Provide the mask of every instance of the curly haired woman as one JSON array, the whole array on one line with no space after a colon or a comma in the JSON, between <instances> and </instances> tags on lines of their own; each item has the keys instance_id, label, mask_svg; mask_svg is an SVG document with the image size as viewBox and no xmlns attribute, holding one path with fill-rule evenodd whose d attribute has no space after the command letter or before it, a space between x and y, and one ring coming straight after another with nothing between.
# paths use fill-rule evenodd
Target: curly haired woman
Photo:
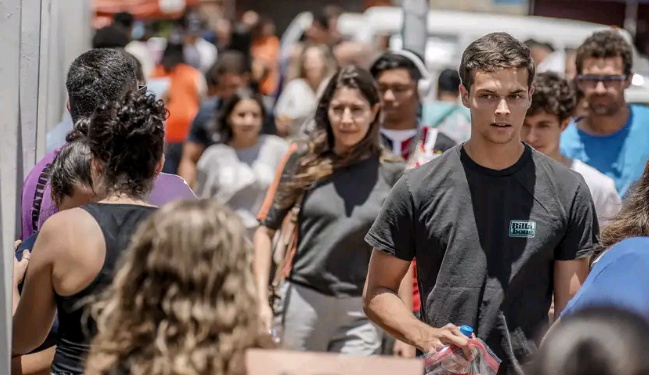
<instances>
[{"instance_id":1,"label":"curly haired woman","mask_svg":"<svg viewBox=\"0 0 649 375\"><path fill-rule=\"evenodd\" d=\"M270 341L261 336L255 281L252 270L253 252L246 239L246 231L235 213L215 202L216 201L178 201L161 208L141 225L123 259L113 284L93 308L98 332L92 344L85 374L90 375L117 374L147 375L170 374L197 375L223 375L244 373L244 352L249 347L269 346Z\"/></svg>"}]
</instances>

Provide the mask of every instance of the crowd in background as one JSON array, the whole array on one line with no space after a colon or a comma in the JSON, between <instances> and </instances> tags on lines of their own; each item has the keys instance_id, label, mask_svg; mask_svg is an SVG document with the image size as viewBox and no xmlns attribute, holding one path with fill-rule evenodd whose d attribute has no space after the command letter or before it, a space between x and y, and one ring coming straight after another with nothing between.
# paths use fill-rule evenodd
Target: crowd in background
<instances>
[{"instance_id":1,"label":"crowd in background","mask_svg":"<svg viewBox=\"0 0 649 375\"><path fill-rule=\"evenodd\" d=\"M563 72L535 72L553 47L495 32L477 40L466 49L459 70L444 70L433 82L421 57L407 50L377 50L343 39L335 26L341 9L330 6L313 15L313 23L283 62L273 21L249 11L237 23L222 19L214 30L192 10L168 27L136 20L128 13L115 14L114 23L96 31L92 49L74 60L67 75L68 116L48 134L48 155L29 173L23 190L22 231L14 265L13 374L243 374L247 348L272 348L369 356L383 354L411 358L450 344L468 349L456 325L470 324L500 358L502 374L649 374L649 364L643 350L649 328L649 252L649 110L623 99L633 73L631 48L617 31L596 32L569 56ZM284 253L277 251L278 238L289 234Z\"/></svg>"}]
</instances>

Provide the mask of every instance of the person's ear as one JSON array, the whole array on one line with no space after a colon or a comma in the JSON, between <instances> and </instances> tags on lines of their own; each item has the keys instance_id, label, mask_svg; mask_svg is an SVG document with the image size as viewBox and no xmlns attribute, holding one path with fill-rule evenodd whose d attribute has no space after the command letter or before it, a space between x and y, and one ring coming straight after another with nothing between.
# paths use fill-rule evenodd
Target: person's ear
<instances>
[{"instance_id":1,"label":"person's ear","mask_svg":"<svg viewBox=\"0 0 649 375\"><path fill-rule=\"evenodd\" d=\"M66 108L69 113L70 111L70 103L69 99L66 103Z\"/></svg>"},{"instance_id":2,"label":"person's ear","mask_svg":"<svg viewBox=\"0 0 649 375\"><path fill-rule=\"evenodd\" d=\"M628 89L631 85L632 83L632 79L634 75L633 71L632 73L631 71L628 76L626 78L624 82L624 89Z\"/></svg>"},{"instance_id":3,"label":"person's ear","mask_svg":"<svg viewBox=\"0 0 649 375\"><path fill-rule=\"evenodd\" d=\"M156 165L155 170L155 177L153 178L157 178L158 176L162 171L164 166L165 160L165 155L163 154L160 160Z\"/></svg>"},{"instance_id":4,"label":"person's ear","mask_svg":"<svg viewBox=\"0 0 649 375\"><path fill-rule=\"evenodd\" d=\"M469 97L469 92L465 87L463 84L460 84L459 88L461 100L463 105L468 108L470 108Z\"/></svg>"},{"instance_id":5,"label":"person's ear","mask_svg":"<svg viewBox=\"0 0 649 375\"><path fill-rule=\"evenodd\" d=\"M532 85L529 90L528 95L528 103L527 108L529 109L531 107L533 96L533 94L535 90L533 85Z\"/></svg>"},{"instance_id":6,"label":"person's ear","mask_svg":"<svg viewBox=\"0 0 649 375\"><path fill-rule=\"evenodd\" d=\"M570 123L572 119L570 116L569 118L565 119L560 125L560 130L563 131L565 130Z\"/></svg>"}]
</instances>

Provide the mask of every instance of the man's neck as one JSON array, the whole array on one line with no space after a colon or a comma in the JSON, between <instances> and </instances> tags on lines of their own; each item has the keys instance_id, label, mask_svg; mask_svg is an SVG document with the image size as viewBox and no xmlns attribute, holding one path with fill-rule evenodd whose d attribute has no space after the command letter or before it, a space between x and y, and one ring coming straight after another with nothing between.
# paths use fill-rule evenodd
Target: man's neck
<instances>
[{"instance_id":1,"label":"man's neck","mask_svg":"<svg viewBox=\"0 0 649 375\"><path fill-rule=\"evenodd\" d=\"M382 128L389 130L408 130L417 128L418 122L416 116L398 121L385 121Z\"/></svg>"},{"instance_id":2,"label":"man's neck","mask_svg":"<svg viewBox=\"0 0 649 375\"><path fill-rule=\"evenodd\" d=\"M577 124L579 129L591 134L603 136L615 133L625 126L630 116L630 109L628 105L625 105L614 114L610 116L600 116L592 114L587 115L584 119Z\"/></svg>"},{"instance_id":3,"label":"man's neck","mask_svg":"<svg viewBox=\"0 0 649 375\"><path fill-rule=\"evenodd\" d=\"M470 158L476 163L484 167L495 170L502 170L510 167L516 163L520 158L524 151L524 147L522 143L518 141L516 136L513 140L506 144L497 144L489 143L485 141L472 138L464 144L464 148Z\"/></svg>"}]
</instances>

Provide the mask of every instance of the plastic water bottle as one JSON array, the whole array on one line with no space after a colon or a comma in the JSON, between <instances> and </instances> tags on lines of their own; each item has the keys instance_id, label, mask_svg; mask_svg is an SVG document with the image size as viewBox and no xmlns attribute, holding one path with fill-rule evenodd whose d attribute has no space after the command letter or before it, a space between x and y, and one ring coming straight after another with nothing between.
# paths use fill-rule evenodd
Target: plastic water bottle
<instances>
[{"instance_id":1,"label":"plastic water bottle","mask_svg":"<svg viewBox=\"0 0 649 375\"><path fill-rule=\"evenodd\" d=\"M424 369L426 374L463 374L467 372L466 364L461 363L466 361L463 355L461 362L458 362L455 356L450 355L449 357L436 364L431 364L432 367ZM472 327L467 325L462 325L460 328L460 332L468 338L471 339L474 331ZM453 351L453 349L450 345L446 345L435 353L431 353L428 355L444 355L444 351Z\"/></svg>"}]
</instances>

